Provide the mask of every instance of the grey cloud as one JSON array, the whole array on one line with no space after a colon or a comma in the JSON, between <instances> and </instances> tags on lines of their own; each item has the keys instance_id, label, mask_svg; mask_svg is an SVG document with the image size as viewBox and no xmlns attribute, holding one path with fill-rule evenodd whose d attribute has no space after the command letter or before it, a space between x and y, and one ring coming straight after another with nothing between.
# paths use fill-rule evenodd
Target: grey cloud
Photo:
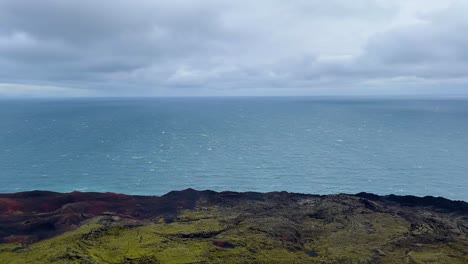
<instances>
[{"instance_id":1,"label":"grey cloud","mask_svg":"<svg viewBox=\"0 0 468 264\"><path fill-rule=\"evenodd\" d=\"M468 43L468 37L465 33L468 29L468 21L462 18L455 23L445 22L453 20L448 13L444 20L437 19L425 21L420 24L403 29L395 30L378 35L371 39L367 48L368 55L387 63L394 64L411 64L433 62L459 62L468 60L468 49L466 48Z\"/></svg>"},{"instance_id":2,"label":"grey cloud","mask_svg":"<svg viewBox=\"0 0 468 264\"><path fill-rule=\"evenodd\" d=\"M456 4L449 8L431 15L427 15L422 18L421 22L409 27L395 29L376 35L370 39L366 48L364 55L357 59L357 63L362 63L367 69L377 69L378 71L374 73L378 77L399 77L403 76L416 77L435 80L440 79L441 81L452 78L461 78L468 77L468 73L466 70L468 66L468 35L463 33L468 29L468 19L460 15L460 10L468 10L468 5Z\"/></svg>"},{"instance_id":3,"label":"grey cloud","mask_svg":"<svg viewBox=\"0 0 468 264\"><path fill-rule=\"evenodd\" d=\"M438 12L418 17L421 22L405 27L399 27L373 35L368 41L360 55L348 60L329 63L323 63L310 60L307 65L299 64L289 67L290 69L299 68L294 79L308 79L312 81L323 80L331 80L331 84L350 86L380 83L378 84L391 86L397 83L401 86L419 86L423 87L438 85L442 85L449 89L451 85L456 86L465 85L465 91L468 83L464 83L468 77L468 35L462 33L468 28L468 20L462 15L460 10L468 10L468 6L459 2L448 8Z\"/></svg>"},{"instance_id":4,"label":"grey cloud","mask_svg":"<svg viewBox=\"0 0 468 264\"><path fill-rule=\"evenodd\" d=\"M75 59L78 57L77 51L63 42L51 40L39 40L24 32L16 32L11 34L0 37L0 51L4 59L11 59L17 61L23 61L27 63L54 61L60 60Z\"/></svg>"},{"instance_id":5,"label":"grey cloud","mask_svg":"<svg viewBox=\"0 0 468 264\"><path fill-rule=\"evenodd\" d=\"M468 8L463 2L454 0L452 5L442 7L434 1L391 1L367 0L293 1L152 1L92 0L74 1L52 0L35 1L17 0L0 0L0 79L0 83L30 85L22 91L37 91L29 86L46 87L66 87L96 91L91 95L162 95L257 94L294 93L311 94L320 93L339 94L358 91L380 93L383 86L387 92L401 92L401 86L418 87L418 92L429 86L463 86L467 77L465 71L468 61L468 38L462 34L468 27L468 21L463 14ZM429 12L418 12L409 2L422 4ZM48 88L47 93L63 90ZM430 93L439 90L427 88Z\"/></svg>"}]
</instances>

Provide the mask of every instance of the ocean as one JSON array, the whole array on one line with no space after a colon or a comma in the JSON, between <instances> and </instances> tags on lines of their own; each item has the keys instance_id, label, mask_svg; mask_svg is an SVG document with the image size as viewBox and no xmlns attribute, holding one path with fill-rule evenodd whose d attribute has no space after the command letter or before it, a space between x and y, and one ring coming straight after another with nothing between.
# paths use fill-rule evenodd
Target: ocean
<instances>
[{"instance_id":1,"label":"ocean","mask_svg":"<svg viewBox=\"0 0 468 264\"><path fill-rule=\"evenodd\" d=\"M320 194L370 192L381 194L401 194L442 196L451 199L468 201L468 99L406 99L283 97L246 97L214 98L144 98L0 100L0 192L5 193L33 190L47 190L65 192L76 190L148 195L158 195L185 188L240 191L284 191Z\"/></svg>"}]
</instances>

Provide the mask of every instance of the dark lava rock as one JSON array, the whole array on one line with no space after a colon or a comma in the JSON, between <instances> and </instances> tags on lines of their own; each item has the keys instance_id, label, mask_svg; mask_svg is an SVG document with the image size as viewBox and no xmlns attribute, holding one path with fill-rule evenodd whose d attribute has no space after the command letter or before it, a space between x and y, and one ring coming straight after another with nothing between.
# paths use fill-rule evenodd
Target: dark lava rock
<instances>
[{"instance_id":1,"label":"dark lava rock","mask_svg":"<svg viewBox=\"0 0 468 264\"><path fill-rule=\"evenodd\" d=\"M309 256L312 257L317 257L318 255L318 253L312 250L306 250L304 253Z\"/></svg>"},{"instance_id":2,"label":"dark lava rock","mask_svg":"<svg viewBox=\"0 0 468 264\"><path fill-rule=\"evenodd\" d=\"M85 220L104 215L109 216L116 216L131 219L149 219L159 216L164 216L169 220L181 210L194 208L201 193L188 188L188 190L169 193L161 197L153 196L134 196L111 193L85 193L81 192L63 193L36 191L7 194L0 194L0 243L28 243L52 237L75 228Z\"/></svg>"},{"instance_id":3,"label":"dark lava rock","mask_svg":"<svg viewBox=\"0 0 468 264\"><path fill-rule=\"evenodd\" d=\"M225 241L213 241L213 245L218 247L225 248L234 248L237 247L233 244L229 242Z\"/></svg>"},{"instance_id":4,"label":"dark lava rock","mask_svg":"<svg viewBox=\"0 0 468 264\"><path fill-rule=\"evenodd\" d=\"M175 191L162 196L135 196L111 193L61 193L37 191L8 194L0 194L0 243L17 243L22 245L4 245L9 249L0 254L16 259L27 258L33 249L36 255L42 252L34 247L34 243L80 227L86 220L97 217L99 226L76 237L75 245L71 251L51 257L59 262L100 263L96 256L87 252L86 247L93 248L112 238L121 239L120 233L131 234L131 238L113 245L122 249L111 253L105 252L100 256L116 257L114 263L158 263L166 254L145 256L133 255L131 259L124 250L132 243L133 248L152 245L151 251L146 249L140 252L157 253L166 248L175 254L205 247L201 257L180 262L185 263L205 261L209 263L223 263L222 257L231 258L231 263L270 263L277 260L281 263L308 263L315 260L325 263L440 263L468 263L468 203L438 197L382 196L367 193L330 195L312 195L283 192L261 193L217 192L189 190ZM146 225L161 228L148 232L152 227L137 229ZM227 249L236 248L236 250L213 250L213 246ZM238 248L243 255L235 254Z\"/></svg>"}]
</instances>

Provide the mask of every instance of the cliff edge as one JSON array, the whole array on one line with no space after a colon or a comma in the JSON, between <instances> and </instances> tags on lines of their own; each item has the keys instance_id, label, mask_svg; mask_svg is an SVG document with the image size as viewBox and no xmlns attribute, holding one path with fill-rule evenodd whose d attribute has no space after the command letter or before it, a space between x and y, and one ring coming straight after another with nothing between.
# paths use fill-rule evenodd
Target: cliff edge
<instances>
[{"instance_id":1,"label":"cliff edge","mask_svg":"<svg viewBox=\"0 0 468 264\"><path fill-rule=\"evenodd\" d=\"M181 191L174 191L162 196L135 196L111 193L85 193L81 192L63 193L36 191L0 195L0 263L468 263L468 202L453 201L438 197L382 196L367 193L330 195L314 195L279 192L268 193L199 191L188 189Z\"/></svg>"}]
</instances>

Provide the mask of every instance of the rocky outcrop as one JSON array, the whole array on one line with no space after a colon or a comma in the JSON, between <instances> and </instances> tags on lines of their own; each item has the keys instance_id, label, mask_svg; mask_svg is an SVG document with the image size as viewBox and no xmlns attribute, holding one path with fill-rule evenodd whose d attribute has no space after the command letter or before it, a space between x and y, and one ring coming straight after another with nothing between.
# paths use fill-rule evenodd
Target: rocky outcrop
<instances>
[{"instance_id":1,"label":"rocky outcrop","mask_svg":"<svg viewBox=\"0 0 468 264\"><path fill-rule=\"evenodd\" d=\"M103 263L339 263L468 263L468 204L461 201L451 201L440 197L382 196L367 193L330 195L313 195L278 192L266 193L197 191L188 189L183 191L171 192L163 196L134 196L110 193L59 193L38 191L9 194L0 194L0 258L8 263Z\"/></svg>"},{"instance_id":2,"label":"rocky outcrop","mask_svg":"<svg viewBox=\"0 0 468 264\"><path fill-rule=\"evenodd\" d=\"M82 192L60 193L41 191L35 191L10 194L0 194L0 242L8 243L15 242L34 242L54 236L77 227L84 221L100 215L108 215L133 219L150 219L162 214L166 217L174 217L181 209L193 209L202 193L189 189L184 191L169 193L161 197L153 196L134 196L111 193L86 193Z\"/></svg>"}]
</instances>

